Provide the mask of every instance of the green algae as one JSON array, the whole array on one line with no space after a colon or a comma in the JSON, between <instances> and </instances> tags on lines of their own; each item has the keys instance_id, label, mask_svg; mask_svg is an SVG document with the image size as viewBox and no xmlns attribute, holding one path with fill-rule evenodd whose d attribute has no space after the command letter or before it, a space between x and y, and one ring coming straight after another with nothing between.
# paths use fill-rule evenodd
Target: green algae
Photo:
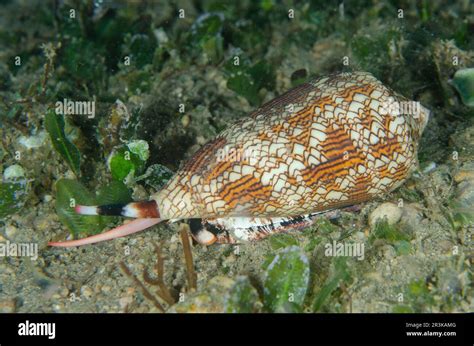
<instances>
[{"instance_id":1,"label":"green algae","mask_svg":"<svg viewBox=\"0 0 474 346\"><path fill-rule=\"evenodd\" d=\"M336 257L331 264L332 271L324 283L320 288L315 294L313 300L312 306L312 310L315 312L321 311L321 310L330 300L331 295L339 288L341 284L348 283L351 279L351 274L348 265L346 257Z\"/></svg>"},{"instance_id":2,"label":"green algae","mask_svg":"<svg viewBox=\"0 0 474 346\"><path fill-rule=\"evenodd\" d=\"M403 300L407 303L395 305L392 310L392 312L403 313L424 312L436 303L432 293L428 287L428 285L425 281L421 280L416 280L409 283L403 290Z\"/></svg>"},{"instance_id":3,"label":"green algae","mask_svg":"<svg viewBox=\"0 0 474 346\"><path fill-rule=\"evenodd\" d=\"M157 45L156 40L148 35L142 34L136 34L132 36L131 34L126 34L124 41L124 46L122 50L130 59L127 63L139 69L143 68L145 65L152 64L153 62L155 51L157 49Z\"/></svg>"},{"instance_id":4,"label":"green algae","mask_svg":"<svg viewBox=\"0 0 474 346\"><path fill-rule=\"evenodd\" d=\"M10 182L0 182L0 219L5 217L16 213L21 210L25 203L28 195L28 182L24 179L20 179Z\"/></svg>"},{"instance_id":5,"label":"green algae","mask_svg":"<svg viewBox=\"0 0 474 346\"><path fill-rule=\"evenodd\" d=\"M390 225L387 221L385 217L384 219L376 222L374 229L369 238L369 243L374 243L378 239L382 239L387 241L390 243L395 243L403 241L404 242L409 241L410 239L407 234L404 233L399 230L396 225ZM406 248L406 245L400 244L401 248Z\"/></svg>"},{"instance_id":6,"label":"green algae","mask_svg":"<svg viewBox=\"0 0 474 346\"><path fill-rule=\"evenodd\" d=\"M309 261L307 257L299 247L293 245L280 250L266 268L263 281L264 299L264 305L269 311L278 312L298 312L302 311L302 307L305 299L308 287L310 274Z\"/></svg>"},{"instance_id":7,"label":"green algae","mask_svg":"<svg viewBox=\"0 0 474 346\"><path fill-rule=\"evenodd\" d=\"M128 183L143 172L145 168L145 164L149 156L148 145L146 141L141 140L139 141L133 141L113 151L108 161L109 169L113 178L119 181L123 181Z\"/></svg>"},{"instance_id":8,"label":"green algae","mask_svg":"<svg viewBox=\"0 0 474 346\"><path fill-rule=\"evenodd\" d=\"M227 313L252 313L259 312L262 304L260 301L258 293L256 289L252 285L248 277L244 276L240 276L235 279L235 283L233 285L226 294L225 298L224 307L224 311Z\"/></svg>"},{"instance_id":9,"label":"green algae","mask_svg":"<svg viewBox=\"0 0 474 346\"><path fill-rule=\"evenodd\" d=\"M453 84L461 97L462 101L465 105L470 107L474 107L474 68L465 69L459 70L455 73L453 80Z\"/></svg>"},{"instance_id":10,"label":"green algae","mask_svg":"<svg viewBox=\"0 0 474 346\"><path fill-rule=\"evenodd\" d=\"M44 121L44 126L50 136L51 141L55 149L61 156L69 166L75 174L76 176L80 176L80 166L81 156L79 151L75 145L66 137L64 130L65 123L63 115L57 115L52 109L46 113Z\"/></svg>"},{"instance_id":11,"label":"green algae","mask_svg":"<svg viewBox=\"0 0 474 346\"><path fill-rule=\"evenodd\" d=\"M284 234L278 234L273 236L269 238L270 245L273 250L278 250L278 249L293 245L298 245L298 243L297 239L293 236L292 235L283 233Z\"/></svg>"},{"instance_id":12,"label":"green algae","mask_svg":"<svg viewBox=\"0 0 474 346\"><path fill-rule=\"evenodd\" d=\"M2 180L0 183L0 218L3 218L9 215L12 215L20 211L26 202L29 194L30 188L29 180L26 178L24 168L18 164L13 164L4 170Z\"/></svg>"},{"instance_id":13,"label":"green algae","mask_svg":"<svg viewBox=\"0 0 474 346\"><path fill-rule=\"evenodd\" d=\"M244 57L236 55L228 60L225 65L225 69L228 75L227 83L227 87L247 99L249 103L255 106L261 102L261 96L259 96L259 90L264 87L270 89L274 89L274 71L271 65L264 61L260 61L252 65L250 61Z\"/></svg>"},{"instance_id":14,"label":"green algae","mask_svg":"<svg viewBox=\"0 0 474 346\"><path fill-rule=\"evenodd\" d=\"M203 54L203 60L207 63L218 63L223 58L224 48L224 40L222 34L224 21L223 20L223 16L217 13L206 13L196 19L196 20L191 27L191 31L189 37L189 43L192 48L191 54Z\"/></svg>"}]
</instances>

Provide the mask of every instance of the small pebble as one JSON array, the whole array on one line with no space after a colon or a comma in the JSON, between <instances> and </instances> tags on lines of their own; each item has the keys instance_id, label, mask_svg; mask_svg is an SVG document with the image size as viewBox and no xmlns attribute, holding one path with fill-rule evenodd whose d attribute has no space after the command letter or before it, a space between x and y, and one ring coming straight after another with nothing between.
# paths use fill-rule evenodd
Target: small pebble
<instances>
[{"instance_id":1,"label":"small pebble","mask_svg":"<svg viewBox=\"0 0 474 346\"><path fill-rule=\"evenodd\" d=\"M123 310L129 305L133 302L133 296L129 295L131 296L126 296L119 299L119 304L121 309Z\"/></svg>"},{"instance_id":2,"label":"small pebble","mask_svg":"<svg viewBox=\"0 0 474 346\"><path fill-rule=\"evenodd\" d=\"M403 230L409 233L413 233L420 228L420 224L423 219L422 206L417 203L410 203L405 205L402 209L402 216L400 222L403 227Z\"/></svg>"},{"instance_id":3,"label":"small pebble","mask_svg":"<svg viewBox=\"0 0 474 346\"><path fill-rule=\"evenodd\" d=\"M457 195L455 199L455 201L467 209L474 207L474 181L468 180L466 180L461 182L458 186L457 191L458 189Z\"/></svg>"},{"instance_id":4,"label":"small pebble","mask_svg":"<svg viewBox=\"0 0 474 346\"><path fill-rule=\"evenodd\" d=\"M450 268L443 268L438 275L438 286L441 291L448 295L459 294L461 287L461 283L459 279L456 271Z\"/></svg>"},{"instance_id":5,"label":"small pebble","mask_svg":"<svg viewBox=\"0 0 474 346\"><path fill-rule=\"evenodd\" d=\"M8 299L6 300L4 300L0 301L0 313L14 313L16 309L15 299Z\"/></svg>"},{"instance_id":6,"label":"small pebble","mask_svg":"<svg viewBox=\"0 0 474 346\"><path fill-rule=\"evenodd\" d=\"M223 265L224 267L228 267L233 263L235 262L236 258L234 254L231 254L223 260Z\"/></svg>"},{"instance_id":7,"label":"small pebble","mask_svg":"<svg viewBox=\"0 0 474 346\"><path fill-rule=\"evenodd\" d=\"M461 170L453 176L456 183L459 183L466 180L474 180L474 171L474 167L470 167L473 169L473 171L469 170Z\"/></svg>"},{"instance_id":8,"label":"small pebble","mask_svg":"<svg viewBox=\"0 0 474 346\"><path fill-rule=\"evenodd\" d=\"M181 123L184 128L188 127L190 123L191 120L189 116L188 115L184 115L181 119Z\"/></svg>"},{"instance_id":9,"label":"small pebble","mask_svg":"<svg viewBox=\"0 0 474 346\"><path fill-rule=\"evenodd\" d=\"M17 227L14 226L10 224L5 227L5 236L6 234L7 238L12 239L14 237L18 230Z\"/></svg>"},{"instance_id":10,"label":"small pebble","mask_svg":"<svg viewBox=\"0 0 474 346\"><path fill-rule=\"evenodd\" d=\"M42 146L46 141L47 135L46 131L41 131L35 136L28 136L30 137L23 136L19 138L18 142L24 146L29 149L38 148Z\"/></svg>"},{"instance_id":11,"label":"small pebble","mask_svg":"<svg viewBox=\"0 0 474 346\"><path fill-rule=\"evenodd\" d=\"M54 312L62 312L64 309L64 305L61 303L57 304L54 304L53 307Z\"/></svg>"},{"instance_id":12,"label":"small pebble","mask_svg":"<svg viewBox=\"0 0 474 346\"><path fill-rule=\"evenodd\" d=\"M82 286L80 292L81 290L81 296L88 298L92 297L93 293L93 290L88 286Z\"/></svg>"},{"instance_id":13,"label":"small pebble","mask_svg":"<svg viewBox=\"0 0 474 346\"><path fill-rule=\"evenodd\" d=\"M396 251L393 246L389 245L384 245L381 250L383 252L383 256L387 259L389 260L395 258L396 256Z\"/></svg>"},{"instance_id":14,"label":"small pebble","mask_svg":"<svg viewBox=\"0 0 474 346\"><path fill-rule=\"evenodd\" d=\"M357 240L362 241L366 240L367 237L365 233L360 231L358 232L357 232L353 235L355 236Z\"/></svg>"},{"instance_id":15,"label":"small pebble","mask_svg":"<svg viewBox=\"0 0 474 346\"><path fill-rule=\"evenodd\" d=\"M393 225L397 223L401 219L402 213L402 209L393 203L387 202L380 205L374 210L372 212L369 216L369 223L371 226L373 228L377 222L383 220L385 217L389 225Z\"/></svg>"},{"instance_id":16,"label":"small pebble","mask_svg":"<svg viewBox=\"0 0 474 346\"><path fill-rule=\"evenodd\" d=\"M45 217L38 217L38 218L34 220L34 226L36 230L41 232L47 230L51 228L50 222L51 220L51 218L47 216L43 216Z\"/></svg>"},{"instance_id":17,"label":"small pebble","mask_svg":"<svg viewBox=\"0 0 474 346\"><path fill-rule=\"evenodd\" d=\"M26 176L25 175L24 169L19 165L17 164L15 164L8 167L7 167L3 173L3 178L6 180L11 180L19 178Z\"/></svg>"},{"instance_id":18,"label":"small pebble","mask_svg":"<svg viewBox=\"0 0 474 346\"><path fill-rule=\"evenodd\" d=\"M201 136L197 136L196 139L196 143L199 145L204 145L207 141L205 137Z\"/></svg>"},{"instance_id":19,"label":"small pebble","mask_svg":"<svg viewBox=\"0 0 474 346\"><path fill-rule=\"evenodd\" d=\"M133 188L132 197L135 200L145 200L148 198L148 194L144 187L141 185L138 184Z\"/></svg>"},{"instance_id":20,"label":"small pebble","mask_svg":"<svg viewBox=\"0 0 474 346\"><path fill-rule=\"evenodd\" d=\"M224 301L225 293L228 292L235 281L227 277L217 276L210 280L202 290L185 296L184 301L176 304L171 307L167 312L183 313L183 312L206 313L224 312Z\"/></svg>"},{"instance_id":21,"label":"small pebble","mask_svg":"<svg viewBox=\"0 0 474 346\"><path fill-rule=\"evenodd\" d=\"M450 252L452 250L454 245L451 241L447 240L441 240L439 243L440 248L445 252Z\"/></svg>"}]
</instances>

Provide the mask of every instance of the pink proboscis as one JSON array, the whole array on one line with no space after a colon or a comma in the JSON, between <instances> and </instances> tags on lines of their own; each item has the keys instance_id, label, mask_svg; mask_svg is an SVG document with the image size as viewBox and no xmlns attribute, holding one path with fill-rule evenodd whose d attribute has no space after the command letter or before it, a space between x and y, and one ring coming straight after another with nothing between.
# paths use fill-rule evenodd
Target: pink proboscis
<instances>
[{"instance_id":1,"label":"pink proboscis","mask_svg":"<svg viewBox=\"0 0 474 346\"><path fill-rule=\"evenodd\" d=\"M132 221L128 223L117 227L106 232L81 239L61 242L49 242L47 245L57 247L71 247L84 245L96 243L125 236L142 231L162 221L160 218L141 218Z\"/></svg>"}]
</instances>

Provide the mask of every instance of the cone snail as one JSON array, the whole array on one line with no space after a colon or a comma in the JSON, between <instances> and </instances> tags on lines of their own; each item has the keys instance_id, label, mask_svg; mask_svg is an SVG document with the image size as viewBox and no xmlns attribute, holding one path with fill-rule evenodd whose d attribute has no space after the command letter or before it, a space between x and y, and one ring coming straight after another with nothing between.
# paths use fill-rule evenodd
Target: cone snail
<instances>
[{"instance_id":1,"label":"cone snail","mask_svg":"<svg viewBox=\"0 0 474 346\"><path fill-rule=\"evenodd\" d=\"M391 90L366 71L336 74L315 79L296 87L263 105L247 117L236 122L206 144L191 157L160 191L151 196L150 201L134 202L125 205L77 206L76 212L87 215L120 215L137 219L112 230L83 239L50 243L50 245L67 247L94 243L127 235L143 230L163 221L189 220L193 237L202 244L244 242L263 238L269 234L307 227L314 221L316 215L365 202L394 190L404 182L417 165L417 152L418 142L429 118L429 111L418 103L407 99Z\"/></svg>"}]
</instances>

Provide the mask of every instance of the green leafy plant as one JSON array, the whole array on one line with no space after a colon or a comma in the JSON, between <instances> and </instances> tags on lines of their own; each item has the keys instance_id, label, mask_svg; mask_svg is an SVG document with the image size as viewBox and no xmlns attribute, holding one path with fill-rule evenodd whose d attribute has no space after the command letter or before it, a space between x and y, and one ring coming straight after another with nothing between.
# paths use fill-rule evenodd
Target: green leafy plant
<instances>
[{"instance_id":1,"label":"green leafy plant","mask_svg":"<svg viewBox=\"0 0 474 346\"><path fill-rule=\"evenodd\" d=\"M450 208L448 211L448 219L451 225L454 230L458 230L463 227L470 226L474 226L474 211L458 202L450 202Z\"/></svg>"},{"instance_id":2,"label":"green leafy plant","mask_svg":"<svg viewBox=\"0 0 474 346\"><path fill-rule=\"evenodd\" d=\"M315 223L315 227L316 227L319 233L325 234L329 234L337 230L339 228L338 227L325 218L318 218Z\"/></svg>"},{"instance_id":3,"label":"green leafy plant","mask_svg":"<svg viewBox=\"0 0 474 346\"><path fill-rule=\"evenodd\" d=\"M96 200L98 204L104 204L125 203L131 201L131 196L130 191L122 182L118 181L111 181L110 183L100 188L97 192Z\"/></svg>"},{"instance_id":4,"label":"green leafy plant","mask_svg":"<svg viewBox=\"0 0 474 346\"><path fill-rule=\"evenodd\" d=\"M397 255L408 255L412 250L410 242L410 236L407 234L399 230L396 225L390 225L385 218L376 222L374 229L370 235L368 240L371 245L378 239L383 240L392 245L395 249Z\"/></svg>"},{"instance_id":5,"label":"green leafy plant","mask_svg":"<svg viewBox=\"0 0 474 346\"><path fill-rule=\"evenodd\" d=\"M282 234L278 234L273 236L269 238L270 246L275 250L282 248L293 245L298 245L298 240L289 234L283 233Z\"/></svg>"},{"instance_id":6,"label":"green leafy plant","mask_svg":"<svg viewBox=\"0 0 474 346\"><path fill-rule=\"evenodd\" d=\"M396 225L390 225L385 218L377 222L372 232L369 237L369 241L371 244L377 239L383 239L387 241L392 244L394 244L400 241L409 241L410 239L406 234L397 229Z\"/></svg>"},{"instance_id":7,"label":"green leafy plant","mask_svg":"<svg viewBox=\"0 0 474 346\"><path fill-rule=\"evenodd\" d=\"M329 276L324 284L319 291L315 296L313 302L313 311L317 312L321 310L328 301L329 298L338 287L343 283L349 282L351 277L348 269L347 262L347 258L343 257L335 257L332 266L332 272Z\"/></svg>"},{"instance_id":8,"label":"green leafy plant","mask_svg":"<svg viewBox=\"0 0 474 346\"><path fill-rule=\"evenodd\" d=\"M411 253L412 249L410 242L409 242L406 240L398 240L400 241L396 241L394 245L395 247L396 253L399 255L407 255Z\"/></svg>"},{"instance_id":9,"label":"green leafy plant","mask_svg":"<svg viewBox=\"0 0 474 346\"><path fill-rule=\"evenodd\" d=\"M145 167L145 164L149 156L148 142L141 140L137 140L120 147L113 152L109 158L108 165L113 178L120 181L130 181L137 175L142 173Z\"/></svg>"},{"instance_id":10,"label":"green leafy plant","mask_svg":"<svg viewBox=\"0 0 474 346\"><path fill-rule=\"evenodd\" d=\"M474 68L468 68L466 69L458 70L455 74L452 82L461 97L462 101L465 105L470 107L474 107Z\"/></svg>"},{"instance_id":11,"label":"green leafy plant","mask_svg":"<svg viewBox=\"0 0 474 346\"><path fill-rule=\"evenodd\" d=\"M411 282L404 288L404 292L403 296L406 303L402 304L395 305L392 310L394 312L401 313L426 312L430 312L426 309L428 309L435 304L435 301L432 294L429 289L426 282L423 280L416 280Z\"/></svg>"},{"instance_id":12,"label":"green leafy plant","mask_svg":"<svg viewBox=\"0 0 474 346\"><path fill-rule=\"evenodd\" d=\"M275 74L272 66L263 60L258 62L253 65L246 59L236 56L231 59L225 64L225 68L228 75L227 83L227 87L247 99L251 105L257 106L262 102L258 92L263 87L270 89L274 89Z\"/></svg>"},{"instance_id":13,"label":"green leafy plant","mask_svg":"<svg viewBox=\"0 0 474 346\"><path fill-rule=\"evenodd\" d=\"M364 70L372 73L376 76L380 76L383 72L393 68L394 60L392 51L399 48L395 45L401 40L401 32L398 28L390 26L386 27L370 34L361 33L354 35L351 41L351 48L354 58L356 66Z\"/></svg>"},{"instance_id":14,"label":"green leafy plant","mask_svg":"<svg viewBox=\"0 0 474 346\"><path fill-rule=\"evenodd\" d=\"M157 47L156 40L148 35L143 34L139 34L133 35L128 34L124 40L124 45L123 49L124 53L130 56L131 62L136 68L141 69L146 65L152 63L156 47Z\"/></svg>"},{"instance_id":15,"label":"green leafy plant","mask_svg":"<svg viewBox=\"0 0 474 346\"><path fill-rule=\"evenodd\" d=\"M310 252L314 250L322 241L323 240L321 237L313 235L310 236L309 241L306 245L304 249L305 251Z\"/></svg>"},{"instance_id":16,"label":"green leafy plant","mask_svg":"<svg viewBox=\"0 0 474 346\"><path fill-rule=\"evenodd\" d=\"M256 289L252 286L248 277L244 276L240 276L236 278L236 279L234 284L227 293L225 297L224 304L224 311L228 313L249 313L258 312L262 305L259 299L258 293Z\"/></svg>"},{"instance_id":17,"label":"green leafy plant","mask_svg":"<svg viewBox=\"0 0 474 346\"><path fill-rule=\"evenodd\" d=\"M217 63L222 59L224 50L224 39L222 35L222 31L224 22L224 17L218 13L206 13L201 16L193 23L189 37L189 42L196 52L204 53L206 60L212 63Z\"/></svg>"},{"instance_id":18,"label":"green leafy plant","mask_svg":"<svg viewBox=\"0 0 474 346\"><path fill-rule=\"evenodd\" d=\"M55 114L54 110L51 110L46 113L44 120L44 124L45 128L49 134L54 148L62 157L73 171L76 176L80 176L80 162L81 156L79 151L76 147L66 136L64 130L65 125L63 116Z\"/></svg>"},{"instance_id":19,"label":"green leafy plant","mask_svg":"<svg viewBox=\"0 0 474 346\"><path fill-rule=\"evenodd\" d=\"M330 274L322 286L311 298L307 299L310 287L310 272L309 259L300 247L293 245L289 245L278 250L276 254L269 255L263 264L264 274L262 280L263 293L259 294L247 276L238 276L231 288L229 288L225 296L225 305L224 312L239 313L259 312L263 310L267 312L288 313L301 312L309 310L314 312L322 311L329 301L331 296L340 289L343 293L352 280L346 257L335 257L331 264Z\"/></svg>"},{"instance_id":20,"label":"green leafy plant","mask_svg":"<svg viewBox=\"0 0 474 346\"><path fill-rule=\"evenodd\" d=\"M293 245L280 250L265 270L263 288L264 304L267 310L277 312L297 312L302 311L303 304L308 288L310 271L308 258L299 247Z\"/></svg>"}]
</instances>

